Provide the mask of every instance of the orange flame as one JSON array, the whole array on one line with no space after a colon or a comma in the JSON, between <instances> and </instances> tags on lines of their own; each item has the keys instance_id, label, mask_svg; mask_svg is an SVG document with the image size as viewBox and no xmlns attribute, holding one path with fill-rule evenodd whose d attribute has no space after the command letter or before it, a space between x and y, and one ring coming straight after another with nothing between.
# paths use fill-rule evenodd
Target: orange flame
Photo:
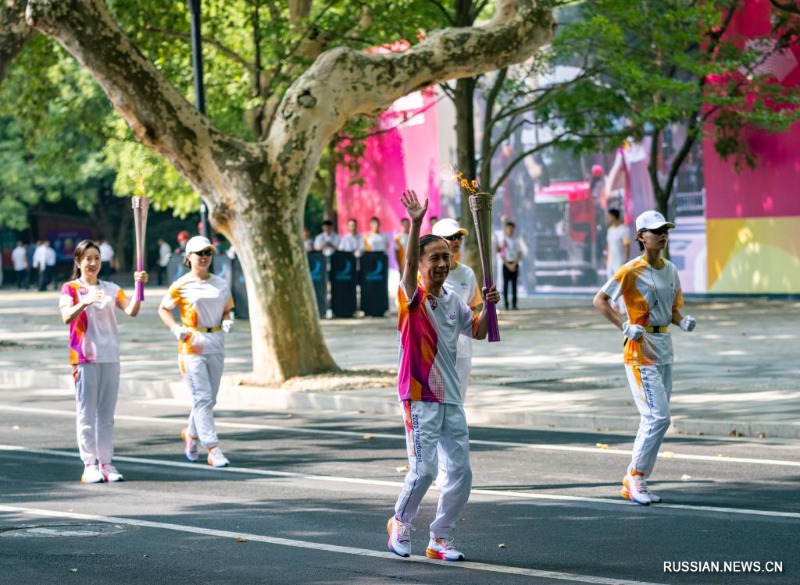
<instances>
[{"instance_id":1,"label":"orange flame","mask_svg":"<svg viewBox=\"0 0 800 585\"><path fill-rule=\"evenodd\" d=\"M451 169L453 174L453 177L457 184L468 193L473 194L477 193L479 188L479 184L477 180L470 180L464 177L462 172L457 170L454 166L451 165Z\"/></svg>"}]
</instances>

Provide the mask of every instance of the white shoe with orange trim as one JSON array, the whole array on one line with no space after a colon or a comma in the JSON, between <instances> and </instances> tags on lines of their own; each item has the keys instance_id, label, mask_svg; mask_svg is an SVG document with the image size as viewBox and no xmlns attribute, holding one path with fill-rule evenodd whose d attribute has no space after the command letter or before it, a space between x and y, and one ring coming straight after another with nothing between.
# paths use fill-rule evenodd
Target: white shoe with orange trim
<instances>
[{"instance_id":1,"label":"white shoe with orange trim","mask_svg":"<svg viewBox=\"0 0 800 585\"><path fill-rule=\"evenodd\" d=\"M223 454L219 447L215 446L215 447L209 449L208 454L208 464L216 468L220 468L228 466L230 463L228 459Z\"/></svg>"},{"instance_id":2,"label":"white shoe with orange trim","mask_svg":"<svg viewBox=\"0 0 800 585\"><path fill-rule=\"evenodd\" d=\"M100 483L104 482L104 478L100 470L96 464L89 464L85 466L84 471L81 478L81 483Z\"/></svg>"},{"instance_id":3,"label":"white shoe with orange trim","mask_svg":"<svg viewBox=\"0 0 800 585\"><path fill-rule=\"evenodd\" d=\"M426 551L426 557L448 561L461 561L465 560L464 554L457 550L452 546L453 542L453 538L431 538Z\"/></svg>"},{"instance_id":4,"label":"white shoe with orange trim","mask_svg":"<svg viewBox=\"0 0 800 585\"><path fill-rule=\"evenodd\" d=\"M387 523L387 531L389 535L388 546L390 551L399 556L406 557L410 557L410 541L411 531L415 529L412 524L403 522L396 516L392 516Z\"/></svg>"},{"instance_id":5,"label":"white shoe with orange trim","mask_svg":"<svg viewBox=\"0 0 800 585\"><path fill-rule=\"evenodd\" d=\"M620 493L621 497L626 499L631 500L631 498L628 490L627 475L622 481L623 487ZM654 504L662 503L662 497L654 493L647 486L647 493L650 498L650 502Z\"/></svg>"},{"instance_id":6,"label":"white shoe with orange trim","mask_svg":"<svg viewBox=\"0 0 800 585\"><path fill-rule=\"evenodd\" d=\"M642 475L636 474L627 474L623 480L624 489L621 493L622 496L640 505L649 505L652 501L648 490L645 479Z\"/></svg>"},{"instance_id":7,"label":"white shoe with orange trim","mask_svg":"<svg viewBox=\"0 0 800 585\"><path fill-rule=\"evenodd\" d=\"M186 457L190 462L194 462L198 461L198 450L196 438L191 435L188 428L184 428L181 432L181 437L184 444L184 452Z\"/></svg>"},{"instance_id":8,"label":"white shoe with orange trim","mask_svg":"<svg viewBox=\"0 0 800 585\"><path fill-rule=\"evenodd\" d=\"M123 475L116 469L114 465L108 464L100 464L100 471L103 477L105 482L116 482L123 481L124 479Z\"/></svg>"}]
</instances>

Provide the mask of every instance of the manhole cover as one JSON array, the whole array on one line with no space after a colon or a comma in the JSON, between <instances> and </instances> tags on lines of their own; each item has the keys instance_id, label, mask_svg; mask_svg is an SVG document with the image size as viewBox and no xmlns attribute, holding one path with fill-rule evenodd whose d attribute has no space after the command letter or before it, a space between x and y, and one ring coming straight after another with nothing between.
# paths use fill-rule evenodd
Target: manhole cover
<instances>
[{"instance_id":1,"label":"manhole cover","mask_svg":"<svg viewBox=\"0 0 800 585\"><path fill-rule=\"evenodd\" d=\"M25 537L48 538L75 537L93 537L109 535L120 533L130 529L126 525L103 523L67 523L65 524L28 525L9 527L0 527L0 536L7 537Z\"/></svg>"}]
</instances>

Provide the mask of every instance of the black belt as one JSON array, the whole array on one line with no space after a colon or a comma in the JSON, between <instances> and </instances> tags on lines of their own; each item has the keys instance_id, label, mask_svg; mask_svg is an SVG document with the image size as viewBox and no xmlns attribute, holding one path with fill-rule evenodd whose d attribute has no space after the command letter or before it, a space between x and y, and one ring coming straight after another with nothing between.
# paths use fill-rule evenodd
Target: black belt
<instances>
[{"instance_id":1,"label":"black belt","mask_svg":"<svg viewBox=\"0 0 800 585\"><path fill-rule=\"evenodd\" d=\"M669 326L646 326L645 331L649 333L658 333L665 334L669 332Z\"/></svg>"}]
</instances>

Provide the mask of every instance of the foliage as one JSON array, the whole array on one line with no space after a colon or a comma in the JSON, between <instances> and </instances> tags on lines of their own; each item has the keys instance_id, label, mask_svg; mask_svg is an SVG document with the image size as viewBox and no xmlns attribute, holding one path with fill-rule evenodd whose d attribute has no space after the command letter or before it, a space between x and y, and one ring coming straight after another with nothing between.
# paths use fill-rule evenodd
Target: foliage
<instances>
[{"instance_id":1,"label":"foliage","mask_svg":"<svg viewBox=\"0 0 800 585\"><path fill-rule=\"evenodd\" d=\"M651 132L656 148L663 132L672 124L683 124L687 130L686 139L669 162L669 174L664 185L657 180L655 168L651 168L651 177L660 203L665 204L679 167L694 143L707 131L714 136L716 149L722 157L733 159L736 164L756 164L745 138L744 129L758 129L772 132L784 130L800 116L798 96L759 72L758 67L770 53L797 39L798 19L788 16L775 21L781 28L772 32L777 41L766 53L762 45L746 44L729 30L732 17L743 4L734 0L714 0L706 2L679 0L599 0L579 3L577 19L561 24L553 49L554 63L574 66L584 73L583 78L552 94L537 110L537 120L555 132L566 132L562 145L590 151L602 150L605 145L619 143L626 136L640 137Z\"/></svg>"}]
</instances>

